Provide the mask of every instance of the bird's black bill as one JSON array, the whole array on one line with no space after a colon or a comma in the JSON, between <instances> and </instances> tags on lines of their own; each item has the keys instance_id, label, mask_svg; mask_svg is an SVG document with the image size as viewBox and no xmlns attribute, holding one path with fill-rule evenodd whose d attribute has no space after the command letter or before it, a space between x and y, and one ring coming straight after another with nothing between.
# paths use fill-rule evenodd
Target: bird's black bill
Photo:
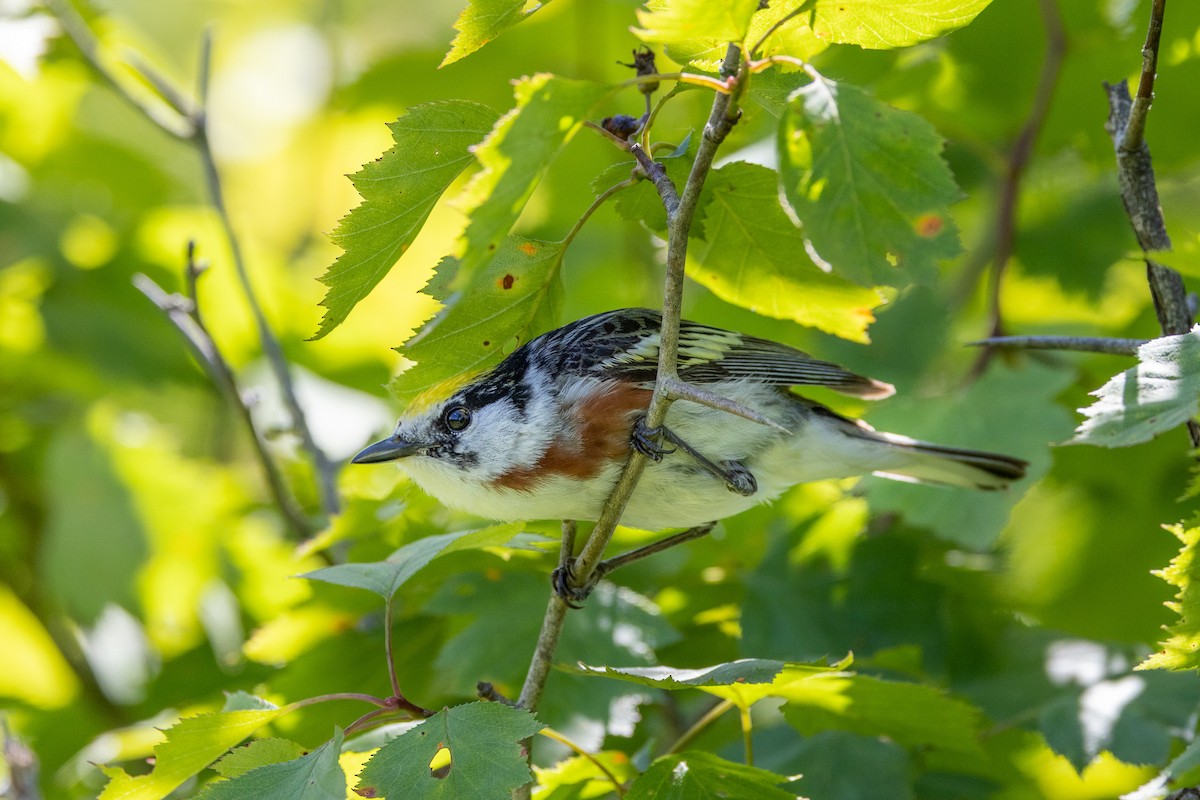
<instances>
[{"instance_id":1,"label":"bird's black bill","mask_svg":"<svg viewBox=\"0 0 1200 800\"><path fill-rule=\"evenodd\" d=\"M370 445L361 451L351 459L351 463L361 464L366 463L376 463L390 461L409 456L418 452L420 446L395 436L388 438Z\"/></svg>"}]
</instances>

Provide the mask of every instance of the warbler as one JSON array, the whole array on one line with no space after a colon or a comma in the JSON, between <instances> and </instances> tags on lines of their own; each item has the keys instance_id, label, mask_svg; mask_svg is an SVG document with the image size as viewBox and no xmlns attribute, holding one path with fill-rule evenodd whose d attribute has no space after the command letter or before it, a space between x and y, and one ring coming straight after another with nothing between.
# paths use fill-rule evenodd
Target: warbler
<instances>
[{"instance_id":1,"label":"warbler","mask_svg":"<svg viewBox=\"0 0 1200 800\"><path fill-rule=\"evenodd\" d=\"M794 393L791 387L824 386L854 397L877 399L892 395L895 388L782 344L692 322L681 322L678 350L678 375L681 380L756 411L776 425L767 425L685 399L672 403L661 430L647 430L643 423L656 378L661 331L661 315L649 309L620 309L584 318L530 340L493 369L465 383L444 400L405 412L391 436L362 450L351 461L366 464L400 459L410 478L445 505L492 519L596 519L634 446L653 457L631 497L621 522L644 529L691 527L732 516L799 483L869 474L908 481L997 490L1024 476L1027 462L1005 455L928 443L877 430Z\"/></svg>"}]
</instances>

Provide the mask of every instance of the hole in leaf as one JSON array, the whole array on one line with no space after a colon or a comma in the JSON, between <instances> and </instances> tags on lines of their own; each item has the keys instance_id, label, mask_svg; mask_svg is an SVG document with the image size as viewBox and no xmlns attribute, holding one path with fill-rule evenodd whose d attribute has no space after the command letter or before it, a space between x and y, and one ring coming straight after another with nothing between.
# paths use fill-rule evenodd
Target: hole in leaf
<instances>
[{"instance_id":1,"label":"hole in leaf","mask_svg":"<svg viewBox=\"0 0 1200 800\"><path fill-rule=\"evenodd\" d=\"M452 762L451 751L443 745L440 745L429 764L431 778L439 779L443 779L448 776L452 767Z\"/></svg>"}]
</instances>

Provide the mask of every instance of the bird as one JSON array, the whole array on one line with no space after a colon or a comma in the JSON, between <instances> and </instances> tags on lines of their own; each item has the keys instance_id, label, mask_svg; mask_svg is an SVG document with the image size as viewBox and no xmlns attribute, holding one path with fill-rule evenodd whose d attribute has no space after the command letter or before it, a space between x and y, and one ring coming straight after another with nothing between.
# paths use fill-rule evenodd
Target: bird
<instances>
[{"instance_id":1,"label":"bird","mask_svg":"<svg viewBox=\"0 0 1200 800\"><path fill-rule=\"evenodd\" d=\"M821 386L861 399L882 399L894 393L893 385L863 376L780 343L688 321L679 324L678 380L758 412L770 425L685 399L672 403L659 430L646 427L645 415L655 387L662 325L659 312L627 307L590 316L530 339L489 370L465 379L453 391L409 405L390 436L365 448L350 460L358 465L398 460L413 482L448 507L496 520L596 520L633 449L652 457L627 504L621 524L649 530L698 527L773 500L795 484L871 474L905 481L992 490L1002 489L1025 476L1027 461L1001 454L935 444L880 431L793 391L794 387Z\"/></svg>"}]
</instances>

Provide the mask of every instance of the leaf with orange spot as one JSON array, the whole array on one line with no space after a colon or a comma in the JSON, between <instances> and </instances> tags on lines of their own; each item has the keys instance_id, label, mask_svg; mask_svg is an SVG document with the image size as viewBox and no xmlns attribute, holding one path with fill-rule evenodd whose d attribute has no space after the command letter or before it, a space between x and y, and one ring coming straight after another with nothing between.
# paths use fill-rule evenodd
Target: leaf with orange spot
<instances>
[{"instance_id":1,"label":"leaf with orange spot","mask_svg":"<svg viewBox=\"0 0 1200 800\"><path fill-rule=\"evenodd\" d=\"M875 319L872 310L885 301L878 290L853 284L840 276L822 271L805 253L804 234L786 214L778 198L778 173L764 167L736 161L711 173L705 193L707 214L705 242L694 242L687 269L688 275L726 301L774 318L789 319L853 341L867 342L867 328Z\"/></svg>"},{"instance_id":2,"label":"leaf with orange spot","mask_svg":"<svg viewBox=\"0 0 1200 800\"><path fill-rule=\"evenodd\" d=\"M942 153L943 139L924 118L875 100L865 90L818 76L791 95L779 130L779 147L784 193L818 256L832 266L833 273L864 285L904 286L914 281L931 278L937 262L960 252L957 230L948 208L961 195Z\"/></svg>"}]
</instances>

